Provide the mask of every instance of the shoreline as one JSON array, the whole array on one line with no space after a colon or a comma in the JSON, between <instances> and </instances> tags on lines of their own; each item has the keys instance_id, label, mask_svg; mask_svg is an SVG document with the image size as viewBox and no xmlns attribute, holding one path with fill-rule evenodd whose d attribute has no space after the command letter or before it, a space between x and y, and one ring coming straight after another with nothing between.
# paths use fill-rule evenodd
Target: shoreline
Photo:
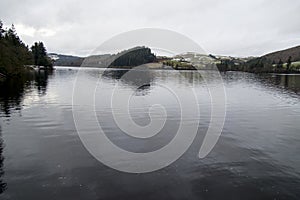
<instances>
[{"instance_id":1,"label":"shoreline","mask_svg":"<svg viewBox=\"0 0 300 200\"><path fill-rule=\"evenodd\" d=\"M207 69L198 69L194 68L178 69L174 69L174 68L170 66L164 65L166 67L151 67L147 66L148 68L148 70L166 70L185 71L198 71L196 70L205 71L217 71L225 73L228 72L243 72L257 74L271 74L290 75L299 75L300 73L300 71L294 71L288 72L280 71L282 72L266 71L262 71L258 72L243 70L227 70L211 69L213 68ZM134 67L126 66L117 66L104 68L100 67L88 66L80 67L82 66L53 66L54 70L56 68L75 68L73 69L80 68L96 69L111 70L142 70L140 69L135 69Z\"/></svg>"}]
</instances>

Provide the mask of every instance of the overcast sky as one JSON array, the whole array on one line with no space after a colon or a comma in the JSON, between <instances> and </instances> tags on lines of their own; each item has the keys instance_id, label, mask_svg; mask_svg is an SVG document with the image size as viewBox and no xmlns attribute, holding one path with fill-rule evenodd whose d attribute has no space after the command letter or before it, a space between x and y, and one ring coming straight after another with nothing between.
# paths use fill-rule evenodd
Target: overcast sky
<instances>
[{"instance_id":1,"label":"overcast sky","mask_svg":"<svg viewBox=\"0 0 300 200\"><path fill-rule=\"evenodd\" d=\"M165 1L161 0L95 0L91 1L51 0L0 0L0 18L6 26L14 23L18 34L25 43L30 45L35 41L43 41L47 48L48 52L52 52L77 55L87 55L103 42L120 33L141 28L163 28L175 31L185 35L195 41L207 52L212 54L242 56L260 55L293 46L300 45L300 0L285 1L281 0L189 0L182 1L174 0Z\"/></svg>"}]
</instances>

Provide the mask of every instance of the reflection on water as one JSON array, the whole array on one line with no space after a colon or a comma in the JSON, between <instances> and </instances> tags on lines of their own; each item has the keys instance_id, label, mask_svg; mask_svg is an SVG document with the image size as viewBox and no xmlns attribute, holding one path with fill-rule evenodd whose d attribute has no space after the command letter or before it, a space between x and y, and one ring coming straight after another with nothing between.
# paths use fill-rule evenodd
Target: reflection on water
<instances>
[{"instance_id":1,"label":"reflection on water","mask_svg":"<svg viewBox=\"0 0 300 200\"><path fill-rule=\"evenodd\" d=\"M299 74L253 74L238 72L225 72L227 81L234 82L238 82L242 80L251 81L255 84L259 84L265 87L269 87L270 90L276 89L279 92L287 93L294 94L299 94L300 90L300 81Z\"/></svg>"},{"instance_id":2,"label":"reflection on water","mask_svg":"<svg viewBox=\"0 0 300 200\"><path fill-rule=\"evenodd\" d=\"M283 75L279 75L273 74L274 75L269 76L269 77L265 75L261 75L261 81L268 83L269 86L274 87L274 86L280 88L278 89L283 89L293 93L295 93L299 94L300 90L300 82L299 75L287 74Z\"/></svg>"},{"instance_id":3,"label":"reflection on water","mask_svg":"<svg viewBox=\"0 0 300 200\"><path fill-rule=\"evenodd\" d=\"M148 66L141 66L135 67L134 70L126 70L106 69L102 74L102 78L107 79L115 79L118 81L120 81L128 86L133 88L135 91L134 95L139 96L143 96L148 95L151 89L151 84L153 83L154 79L154 74L146 67Z\"/></svg>"},{"instance_id":4,"label":"reflection on water","mask_svg":"<svg viewBox=\"0 0 300 200\"><path fill-rule=\"evenodd\" d=\"M145 67L139 66L141 67L137 67L133 69L135 70L124 70L108 69L103 72L102 77L106 78L119 80L126 84L131 85L135 88L149 85L153 82L154 78L154 76L152 72L148 69Z\"/></svg>"},{"instance_id":5,"label":"reflection on water","mask_svg":"<svg viewBox=\"0 0 300 200\"><path fill-rule=\"evenodd\" d=\"M95 92L96 114L103 129L111 141L127 150L139 152L161 148L172 139L178 128L180 113L176 99L162 86L175 87L183 94L193 87L198 98L201 117L197 138L191 147L178 161L166 168L147 174L131 174L121 173L107 167L95 160L83 146L76 132L72 112L72 89L78 68L57 68L52 75L41 73L32 74L27 81L0 83L0 110L2 133L0 144L0 199L142 199L299 199L300 193L300 151L300 127L299 123L300 109L299 95L300 75L280 75L270 74L260 75L236 72L227 72L222 74L227 96L227 112L225 125L220 139L211 153L204 159L198 159L197 154L210 120L210 100L205 84L200 74L194 71L152 70L148 71L138 70L131 73L134 78L125 75L128 70L117 70L85 69L82 85L88 87L91 81L102 77L101 88ZM155 102L165 106L169 117L163 130L150 140L134 139L123 133L115 124L109 110L109 94L118 83L124 92L135 92L130 102L132 118L141 126L149 123L148 107ZM86 112L84 106L81 112ZM87 131L92 127L86 127Z\"/></svg>"},{"instance_id":6,"label":"reflection on water","mask_svg":"<svg viewBox=\"0 0 300 200\"><path fill-rule=\"evenodd\" d=\"M46 94L46 90L48 81L48 76L52 74L54 72L40 71L32 71L25 74L22 78L16 79L9 79L0 83L0 116L4 115L3 114L7 117L9 117L13 109L14 110L21 110L22 108L22 103L24 99L24 95L28 92L34 89L38 89L37 90L40 95Z\"/></svg>"},{"instance_id":7,"label":"reflection on water","mask_svg":"<svg viewBox=\"0 0 300 200\"><path fill-rule=\"evenodd\" d=\"M37 71L39 72L35 73L34 78L35 76L35 85L37 88L38 93L42 95L45 94L46 94L46 92L48 81L48 77L50 74L51 76L53 72L51 71Z\"/></svg>"},{"instance_id":8,"label":"reflection on water","mask_svg":"<svg viewBox=\"0 0 300 200\"><path fill-rule=\"evenodd\" d=\"M6 190L7 184L3 181L3 177L4 173L3 166L4 159L3 154L4 145L3 144L2 133L2 129L0 125L0 194L4 192Z\"/></svg>"}]
</instances>

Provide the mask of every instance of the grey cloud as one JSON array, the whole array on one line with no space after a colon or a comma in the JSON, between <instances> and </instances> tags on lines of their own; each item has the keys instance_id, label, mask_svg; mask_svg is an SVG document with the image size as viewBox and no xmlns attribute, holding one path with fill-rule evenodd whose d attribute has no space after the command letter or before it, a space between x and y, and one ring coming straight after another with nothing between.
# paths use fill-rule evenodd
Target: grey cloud
<instances>
[{"instance_id":1,"label":"grey cloud","mask_svg":"<svg viewBox=\"0 0 300 200\"><path fill-rule=\"evenodd\" d=\"M260 55L271 51L300 44L300 11L300 2L296 0L287 1L273 0L251 0L247 1L229 0L225 1L219 0L188 0L184 1L146 0L121 0L99 1L95 0L89 1L31 0L18 1L14 0L1 0L0 5L0 18L8 24L12 23L19 24L37 29L53 30L56 34L52 36L37 34L33 37L22 34L21 38L30 45L34 41L39 40L44 41L49 52L70 53L81 55L86 55L102 43L113 36L123 32L141 28L163 28L181 33L193 39L209 53L244 56Z\"/></svg>"}]
</instances>

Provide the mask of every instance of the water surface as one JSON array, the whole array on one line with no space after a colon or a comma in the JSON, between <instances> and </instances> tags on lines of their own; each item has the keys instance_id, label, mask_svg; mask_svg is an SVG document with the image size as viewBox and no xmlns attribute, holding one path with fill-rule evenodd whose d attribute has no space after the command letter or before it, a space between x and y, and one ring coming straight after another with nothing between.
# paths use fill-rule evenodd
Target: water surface
<instances>
[{"instance_id":1,"label":"water surface","mask_svg":"<svg viewBox=\"0 0 300 200\"><path fill-rule=\"evenodd\" d=\"M105 71L100 69L85 69L81 85L88 87L91 81L102 77L101 88L95 91L96 111L99 122L107 135L115 144L127 150L135 152L147 152L161 148L173 138L178 128L178 120L180 120L180 109L176 99L163 85L176 88L183 94L194 87L198 98L201 115L197 138L185 154L173 164L161 170L145 174L130 174L119 172L102 164L90 155L81 142L75 128L72 112L72 91L78 68L58 68L52 73L41 72L33 74L26 80L0 83L0 114L1 118L0 141L0 199L143 199L300 199L300 193L300 100L300 75L277 75L273 74L259 75L237 72L229 72L222 74L227 96L227 111L225 124L221 137L211 153L204 160L197 157L200 146L209 124L210 114L210 102L205 83L196 71L181 72L165 70L152 71L142 74L144 86L136 88L142 83L130 80L119 80L126 71L122 70ZM135 94L130 101L132 119L138 124L143 125L149 124L148 106L158 102L166 108L169 117L162 131L151 139L146 141L128 136L121 131L113 120L109 106L109 95L116 83L120 83L124 92L135 90ZM84 106L81 112L85 112Z\"/></svg>"}]
</instances>

